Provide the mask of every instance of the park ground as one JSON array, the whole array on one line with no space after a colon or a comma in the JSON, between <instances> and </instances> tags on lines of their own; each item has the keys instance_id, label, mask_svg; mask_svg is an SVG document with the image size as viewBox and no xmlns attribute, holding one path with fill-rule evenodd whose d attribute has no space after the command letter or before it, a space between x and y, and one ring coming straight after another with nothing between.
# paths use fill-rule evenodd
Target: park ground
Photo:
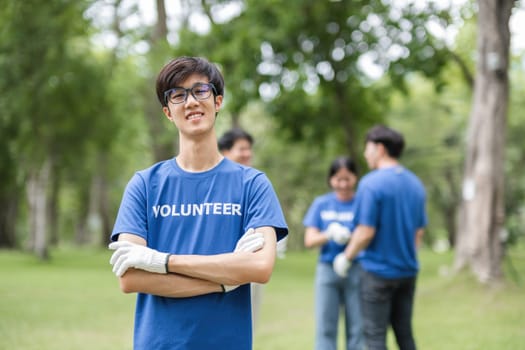
<instances>
[{"instance_id":1,"label":"park ground","mask_svg":"<svg viewBox=\"0 0 525 350\"><path fill-rule=\"evenodd\" d=\"M21 252L0 250L0 349L37 350L84 349L132 349L133 312L135 296L122 294L109 264L110 252L103 249L63 247L51 252L51 262L42 263L32 256ZM506 278L504 282L489 286L479 284L468 272L452 273L453 252L439 253L423 249L420 255L421 271L418 281L414 319L414 327L419 348L424 350L525 349L525 248L518 246L512 249L502 265ZM278 259L271 281L264 287L261 315L255 332L254 350L296 350L312 349L314 339L313 282L317 253L313 251L300 252L287 252L285 259ZM390 348L395 349L393 338L389 333ZM339 342L342 350L343 344L341 323Z\"/></svg>"}]
</instances>

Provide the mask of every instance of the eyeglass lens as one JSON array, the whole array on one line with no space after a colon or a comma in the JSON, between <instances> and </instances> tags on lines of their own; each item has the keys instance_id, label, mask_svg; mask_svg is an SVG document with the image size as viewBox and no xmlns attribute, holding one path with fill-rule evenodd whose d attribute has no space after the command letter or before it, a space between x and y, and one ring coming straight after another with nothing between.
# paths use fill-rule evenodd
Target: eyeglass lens
<instances>
[{"instance_id":1,"label":"eyeglass lens","mask_svg":"<svg viewBox=\"0 0 525 350\"><path fill-rule=\"evenodd\" d=\"M212 84L208 83L209 84L203 83L195 83L192 87L187 89L179 87L171 89L165 92L169 101L175 104L182 103L186 101L189 93L191 93L193 97L197 100L204 100L210 97L212 92L213 88Z\"/></svg>"}]
</instances>

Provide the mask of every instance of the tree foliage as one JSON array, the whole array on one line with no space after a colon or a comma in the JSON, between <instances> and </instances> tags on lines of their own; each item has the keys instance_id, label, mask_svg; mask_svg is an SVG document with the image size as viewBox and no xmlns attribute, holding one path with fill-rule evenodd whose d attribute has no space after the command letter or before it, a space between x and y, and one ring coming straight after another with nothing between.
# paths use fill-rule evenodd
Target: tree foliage
<instances>
[{"instance_id":1,"label":"tree foliage","mask_svg":"<svg viewBox=\"0 0 525 350\"><path fill-rule=\"evenodd\" d=\"M109 133L114 128L106 92L107 77L103 68L90 53L87 38L88 22L82 17L88 3L84 1L66 1L55 0L44 3L31 1L24 2L7 1L1 18L3 26L0 43L0 84L2 112L2 130L6 132L6 147L10 151L4 159L6 168L15 170L5 175L3 183L11 188L11 192L2 192L2 197L8 194L7 202L18 204L13 198L24 199L24 184L26 180L41 179L44 183L27 189L27 196L31 199L34 195L47 198L45 207L40 207L39 217L45 218L57 214L47 209L50 203L55 207L50 198L55 198L54 193L48 194L52 189L59 190L58 186L48 187L47 182L58 183L68 178L78 181L77 191L82 192L89 191L89 181L84 182L86 169L83 165L90 164L90 157L95 147L106 148L111 141ZM37 235L44 246L38 248L41 257L46 257L46 231L48 224L47 220L43 225L30 226L30 245L34 244L32 236ZM31 206L28 215L31 222L37 214ZM10 241L5 245L15 245L15 241Z\"/></svg>"},{"instance_id":2,"label":"tree foliage","mask_svg":"<svg viewBox=\"0 0 525 350\"><path fill-rule=\"evenodd\" d=\"M51 241L76 238L78 242L94 241L89 231L99 231L102 243L107 239L123 188L133 171L176 154L176 132L164 119L153 91L155 74L168 59L181 55L205 56L219 65L226 79L225 104L217 121L218 129L238 125L255 134L255 166L265 171L273 182L292 228L292 248L302 247L302 218L313 197L327 191L326 170L332 158L345 153L359 160L362 175L367 171L361 156L364 131L375 122L386 122L406 134L408 147L402 161L422 177L429 191L430 227L429 241L445 235L454 243L455 212L458 205L464 138L475 64L475 7L466 6L462 14L464 23L455 43L447 47L432 31L436 24L445 28L452 19L447 9L420 6L419 1L405 2L370 0L341 1L223 0L187 0L175 14L174 2L158 0L158 20L133 26L145 5L136 0L95 1L51 0L47 2L0 0L0 142L0 205L5 209L0 215L0 246L14 246L32 235L26 221L32 215L26 199L29 175L43 173L45 162L51 162L49 183L44 186L51 214L47 225ZM512 89L506 169L508 178L507 227L511 237L518 237L523 220L522 204L524 187L519 175L525 163L520 145L522 120L519 116L521 89ZM103 48L95 38L113 39L113 46ZM524 67L514 66L519 75Z\"/></svg>"},{"instance_id":3,"label":"tree foliage","mask_svg":"<svg viewBox=\"0 0 525 350\"><path fill-rule=\"evenodd\" d=\"M427 27L432 20L446 26L449 14L432 6L424 8L411 3L405 7L399 7L379 1L324 2L314 1L248 1L243 2L240 14L226 23L217 23L211 19L212 27L207 36L189 31L182 32L179 49L183 52L205 53L221 64L231 88L228 105L235 118L242 106L255 97L266 101L270 114L275 117L280 130L286 130L286 135L293 140L315 140L318 145L324 145L329 138L341 140L341 151L356 156L359 137L369 125L382 120L388 105L388 90L392 87L404 90L407 73L418 71L440 83L439 72L447 61L447 51L441 41L435 38ZM387 84L374 84L364 67L365 61L388 74ZM206 11L212 18L214 6Z\"/></svg>"}]
</instances>

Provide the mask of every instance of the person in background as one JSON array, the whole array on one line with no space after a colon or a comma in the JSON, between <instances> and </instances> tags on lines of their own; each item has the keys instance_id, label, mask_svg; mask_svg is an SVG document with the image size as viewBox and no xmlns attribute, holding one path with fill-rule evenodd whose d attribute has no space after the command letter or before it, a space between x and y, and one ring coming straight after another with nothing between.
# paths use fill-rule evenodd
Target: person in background
<instances>
[{"instance_id":1,"label":"person in background","mask_svg":"<svg viewBox=\"0 0 525 350\"><path fill-rule=\"evenodd\" d=\"M355 230L350 241L345 250L334 262L334 269L343 276L356 256L361 272L361 290L360 294L365 341L368 350L386 350L387 328L391 325L398 345L401 350L414 350L416 346L412 330L412 319L416 280L419 268L416 249L420 246L427 220L425 205L426 197L424 186L417 176L398 162L405 144L402 134L383 125L376 125L367 132L364 155L369 167L372 171L361 179L356 194Z\"/></svg>"},{"instance_id":2,"label":"person in background","mask_svg":"<svg viewBox=\"0 0 525 350\"><path fill-rule=\"evenodd\" d=\"M240 128L232 128L224 133L219 139L218 143L219 151L226 157L236 162L246 166L252 166L254 140L251 134ZM252 314L252 321L254 330L259 317L262 300L263 290L263 284L257 283L251 283L251 290ZM277 256L283 259L286 249L287 236L285 238L277 242Z\"/></svg>"},{"instance_id":3,"label":"person in background","mask_svg":"<svg viewBox=\"0 0 525 350\"><path fill-rule=\"evenodd\" d=\"M224 81L218 68L202 57L180 57L167 63L159 73L156 83L157 96L165 116L178 130L180 149L177 156L135 173L126 187L111 237L110 249L114 251L110 261L124 293L137 293L134 335L134 349L200 350L205 349L252 349L252 335L250 293L249 283L267 283L275 266L276 240L287 235L288 229L277 197L269 180L264 173L228 160L218 150L214 121L223 103Z\"/></svg>"},{"instance_id":4,"label":"person in background","mask_svg":"<svg viewBox=\"0 0 525 350\"><path fill-rule=\"evenodd\" d=\"M229 159L246 166L252 166L252 158L253 154L252 150L254 141L253 137L246 131L240 128L232 128L223 134L218 141L218 147L220 152Z\"/></svg>"},{"instance_id":5,"label":"person in background","mask_svg":"<svg viewBox=\"0 0 525 350\"><path fill-rule=\"evenodd\" d=\"M362 325L359 301L359 276L357 268L352 267L343 277L336 274L332 266L335 257L344 250L354 226L353 222L355 207L354 192L358 179L358 175L354 161L347 157L339 157L331 163L328 173L328 183L332 191L318 197L312 203L303 220L305 228L304 244L307 248L320 247L320 253L315 276L315 315L316 323L315 350L336 350L339 315L342 306L345 318L346 350L361 350L363 346Z\"/></svg>"}]
</instances>

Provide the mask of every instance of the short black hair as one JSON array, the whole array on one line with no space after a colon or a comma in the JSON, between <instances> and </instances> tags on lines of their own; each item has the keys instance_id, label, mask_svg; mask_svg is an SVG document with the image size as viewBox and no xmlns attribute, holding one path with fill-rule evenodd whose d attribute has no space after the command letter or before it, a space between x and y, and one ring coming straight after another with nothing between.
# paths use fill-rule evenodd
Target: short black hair
<instances>
[{"instance_id":1,"label":"short black hair","mask_svg":"<svg viewBox=\"0 0 525 350\"><path fill-rule=\"evenodd\" d=\"M366 135L366 142L381 143L385 148L390 156L394 158L400 158L405 146L405 143L403 135L397 131L393 129L389 128L384 125L376 125L369 130Z\"/></svg>"},{"instance_id":2,"label":"short black hair","mask_svg":"<svg viewBox=\"0 0 525 350\"><path fill-rule=\"evenodd\" d=\"M254 141L252 136L247 132L240 128L232 128L223 134L218 141L218 145L219 151L230 150L234 145L237 140L244 139L248 141L252 146Z\"/></svg>"},{"instance_id":3,"label":"short black hair","mask_svg":"<svg viewBox=\"0 0 525 350\"><path fill-rule=\"evenodd\" d=\"M165 65L161 70L156 81L156 93L159 101L163 107L168 106L164 97L165 91L178 86L189 77L194 74L202 75L208 78L210 83L212 83L215 89L216 96L220 95L224 96L224 80L222 75L217 66L206 59L201 57L188 57L184 56L172 60Z\"/></svg>"},{"instance_id":4,"label":"short black hair","mask_svg":"<svg viewBox=\"0 0 525 350\"><path fill-rule=\"evenodd\" d=\"M358 172L356 163L349 157L345 156L340 156L333 160L329 168L327 180L329 185L330 185L330 180L340 169L344 168L346 169L355 175L358 176Z\"/></svg>"}]
</instances>

